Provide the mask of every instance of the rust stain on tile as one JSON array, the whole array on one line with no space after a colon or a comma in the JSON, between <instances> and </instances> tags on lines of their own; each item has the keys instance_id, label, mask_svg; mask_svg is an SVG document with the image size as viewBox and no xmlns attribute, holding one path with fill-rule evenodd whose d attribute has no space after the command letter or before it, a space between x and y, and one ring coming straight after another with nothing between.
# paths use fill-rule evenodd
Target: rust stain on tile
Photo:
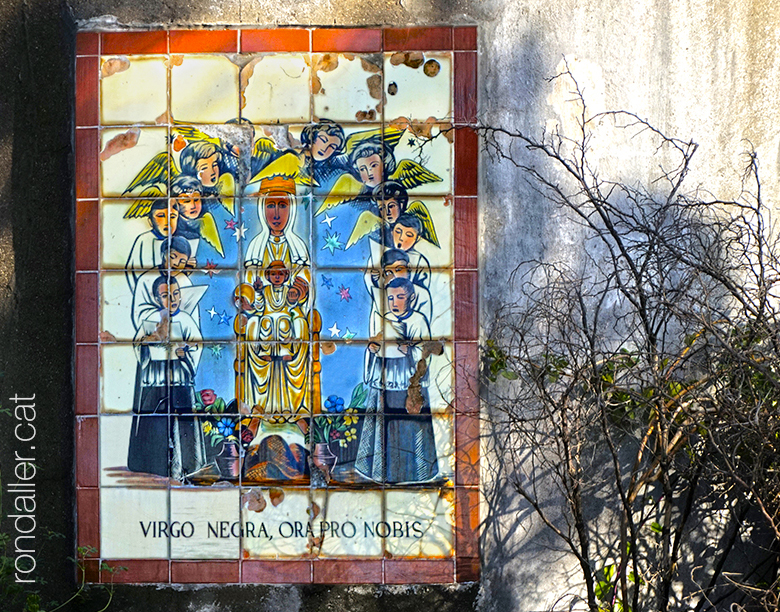
<instances>
[{"instance_id":1,"label":"rust stain on tile","mask_svg":"<svg viewBox=\"0 0 780 612\"><path fill-rule=\"evenodd\" d=\"M119 134L108 141L108 142L100 154L100 160L105 161L114 155L120 152L135 147L140 136L140 128L132 128L123 134Z\"/></svg>"},{"instance_id":2,"label":"rust stain on tile","mask_svg":"<svg viewBox=\"0 0 780 612\"><path fill-rule=\"evenodd\" d=\"M101 77L106 78L118 73L126 71L130 68L130 61L124 56L119 56L107 60L102 63L101 70Z\"/></svg>"}]
</instances>

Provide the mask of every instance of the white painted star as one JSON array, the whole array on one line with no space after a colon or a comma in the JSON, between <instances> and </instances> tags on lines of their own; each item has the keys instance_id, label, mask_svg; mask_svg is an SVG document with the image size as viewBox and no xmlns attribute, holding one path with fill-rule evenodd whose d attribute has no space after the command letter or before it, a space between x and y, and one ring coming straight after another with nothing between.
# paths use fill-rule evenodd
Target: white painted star
<instances>
[{"instance_id":1,"label":"white painted star","mask_svg":"<svg viewBox=\"0 0 780 612\"><path fill-rule=\"evenodd\" d=\"M333 325L330 329L329 327L328 330L331 333L331 337L339 337L341 330L337 327L337 323L335 321Z\"/></svg>"},{"instance_id":2,"label":"white painted star","mask_svg":"<svg viewBox=\"0 0 780 612\"><path fill-rule=\"evenodd\" d=\"M206 311L209 314L211 319L219 313L216 311L214 306L213 305L211 309Z\"/></svg>"},{"instance_id":3,"label":"white painted star","mask_svg":"<svg viewBox=\"0 0 780 612\"><path fill-rule=\"evenodd\" d=\"M338 217L331 217L326 211L326 215L325 218L320 222L323 223L327 223L328 227L332 229L332 222Z\"/></svg>"},{"instance_id":4,"label":"white painted star","mask_svg":"<svg viewBox=\"0 0 780 612\"><path fill-rule=\"evenodd\" d=\"M245 234L247 230L244 223L239 226L235 226L233 234L237 241L238 242L245 238Z\"/></svg>"}]
</instances>

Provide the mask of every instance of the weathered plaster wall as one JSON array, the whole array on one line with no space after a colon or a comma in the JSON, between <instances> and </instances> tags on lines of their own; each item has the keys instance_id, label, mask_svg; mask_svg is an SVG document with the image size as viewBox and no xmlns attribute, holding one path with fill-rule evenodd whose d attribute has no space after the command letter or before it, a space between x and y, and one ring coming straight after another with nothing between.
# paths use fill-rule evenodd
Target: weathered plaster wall
<instances>
[{"instance_id":1,"label":"weathered plaster wall","mask_svg":"<svg viewBox=\"0 0 780 612\"><path fill-rule=\"evenodd\" d=\"M354 2L268 0L207 2L198 0L73 0L66 5L49 0L3 0L0 4L0 304L0 385L3 397L36 393L39 410L39 534L48 529L69 535L47 543L37 574L49 581L45 589L61 594L70 586L73 523L71 365L72 145L71 141L73 32L77 22L94 27L236 24L377 25L477 24L480 28L480 116L485 123L534 132L549 120L567 125L569 91L546 82L567 58L592 110L627 109L649 119L669 134L700 143L691 184L702 183L723 197L736 194L741 154L751 142L761 157L767 201L777 201L780 164L780 14L768 0L556 0L433 0ZM499 484L487 491L483 583L455 588L239 588L163 590L148 587L119 589L113 610L226 610L468 610L533 611L551 606L573 565L556 552L509 491L504 496ZM576 233L558 213L536 198L514 168L483 161L481 170L482 320L488 324L494 309L514 296L507 279L516 262L534 257L575 257ZM632 183L649 177L647 154L617 147L605 167ZM0 466L4 479L13 467L12 419L0 414ZM98 599L81 605L86 610L99 605Z\"/></svg>"}]
</instances>

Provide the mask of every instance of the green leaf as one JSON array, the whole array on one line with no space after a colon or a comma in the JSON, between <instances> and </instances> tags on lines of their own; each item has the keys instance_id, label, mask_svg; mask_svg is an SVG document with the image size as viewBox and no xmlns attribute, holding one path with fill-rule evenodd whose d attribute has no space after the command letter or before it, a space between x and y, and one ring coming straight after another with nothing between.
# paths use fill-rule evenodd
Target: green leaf
<instances>
[{"instance_id":1,"label":"green leaf","mask_svg":"<svg viewBox=\"0 0 780 612\"><path fill-rule=\"evenodd\" d=\"M662 534L663 532L663 528L660 524L660 523L654 521L654 522L651 523L650 527L652 531L658 534Z\"/></svg>"},{"instance_id":2,"label":"green leaf","mask_svg":"<svg viewBox=\"0 0 780 612\"><path fill-rule=\"evenodd\" d=\"M516 380L519 378L518 374L510 370L505 369L501 371L501 375L505 378L509 380Z\"/></svg>"},{"instance_id":3,"label":"green leaf","mask_svg":"<svg viewBox=\"0 0 780 612\"><path fill-rule=\"evenodd\" d=\"M611 582L614 577L616 572L616 568L615 564L611 564L604 567L603 572L605 580Z\"/></svg>"},{"instance_id":4,"label":"green leaf","mask_svg":"<svg viewBox=\"0 0 780 612\"><path fill-rule=\"evenodd\" d=\"M604 581L599 581L595 587L595 594L597 599L601 601L605 601L610 599L612 591L612 586L610 582Z\"/></svg>"}]
</instances>

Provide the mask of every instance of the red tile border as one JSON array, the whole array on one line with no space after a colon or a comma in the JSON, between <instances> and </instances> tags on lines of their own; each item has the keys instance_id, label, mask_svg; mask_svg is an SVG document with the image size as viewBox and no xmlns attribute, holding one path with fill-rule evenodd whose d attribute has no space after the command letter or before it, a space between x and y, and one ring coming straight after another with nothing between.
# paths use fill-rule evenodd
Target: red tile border
<instances>
[{"instance_id":1,"label":"red tile border","mask_svg":"<svg viewBox=\"0 0 780 612\"><path fill-rule=\"evenodd\" d=\"M377 52L382 50L382 30L378 29L316 29L312 31L312 51L317 52Z\"/></svg>"},{"instance_id":2,"label":"red tile border","mask_svg":"<svg viewBox=\"0 0 780 612\"><path fill-rule=\"evenodd\" d=\"M114 32L101 34L102 55L129 54L163 54L168 52L168 32L163 30L155 31L131 32Z\"/></svg>"},{"instance_id":3,"label":"red tile border","mask_svg":"<svg viewBox=\"0 0 780 612\"><path fill-rule=\"evenodd\" d=\"M77 129L75 136L76 180L76 198L98 198L98 169L98 129Z\"/></svg>"},{"instance_id":4,"label":"red tile border","mask_svg":"<svg viewBox=\"0 0 780 612\"><path fill-rule=\"evenodd\" d=\"M171 561L171 583L197 583L204 584L239 583L239 561Z\"/></svg>"},{"instance_id":5,"label":"red tile border","mask_svg":"<svg viewBox=\"0 0 780 612\"><path fill-rule=\"evenodd\" d=\"M98 417L77 417L76 428L76 482L78 487L97 487L99 483L98 472Z\"/></svg>"},{"instance_id":6,"label":"red tile border","mask_svg":"<svg viewBox=\"0 0 780 612\"><path fill-rule=\"evenodd\" d=\"M455 196L476 196L478 185L478 152L479 142L477 132L470 128L461 127L455 129Z\"/></svg>"},{"instance_id":7,"label":"red tile border","mask_svg":"<svg viewBox=\"0 0 780 612\"><path fill-rule=\"evenodd\" d=\"M77 345L75 359L75 411L77 415L98 415L99 393L99 387L98 382L99 368L98 345Z\"/></svg>"},{"instance_id":8,"label":"red tile border","mask_svg":"<svg viewBox=\"0 0 780 612\"><path fill-rule=\"evenodd\" d=\"M458 583L479 581L481 570L479 558L460 557L456 559L456 579Z\"/></svg>"},{"instance_id":9,"label":"red tile border","mask_svg":"<svg viewBox=\"0 0 780 612\"><path fill-rule=\"evenodd\" d=\"M75 234L75 262L76 270L83 271L97 271L98 265L99 200L76 200Z\"/></svg>"},{"instance_id":10,"label":"red tile border","mask_svg":"<svg viewBox=\"0 0 780 612\"><path fill-rule=\"evenodd\" d=\"M469 488L457 487L455 492L456 508L456 545L459 558L479 558L479 536L480 522L479 491L475 488Z\"/></svg>"},{"instance_id":11,"label":"red tile border","mask_svg":"<svg viewBox=\"0 0 780 612\"><path fill-rule=\"evenodd\" d=\"M455 269L476 269L478 265L478 201L476 197L460 197L454 199L454 261Z\"/></svg>"},{"instance_id":12,"label":"red tile border","mask_svg":"<svg viewBox=\"0 0 780 612\"><path fill-rule=\"evenodd\" d=\"M478 415L456 414L455 419L456 453L456 464L455 483L459 486L464 486L479 485L480 442L479 438L480 432Z\"/></svg>"},{"instance_id":13,"label":"red tile border","mask_svg":"<svg viewBox=\"0 0 780 612\"><path fill-rule=\"evenodd\" d=\"M294 28L281 28L277 29L241 30L241 52L308 52L310 48L310 32L304 29Z\"/></svg>"},{"instance_id":14,"label":"red tile border","mask_svg":"<svg viewBox=\"0 0 780 612\"><path fill-rule=\"evenodd\" d=\"M89 558L95 557L99 557L100 539L99 500L99 488L83 488L77 490L77 528L78 532L77 547L91 547L94 551L85 556Z\"/></svg>"},{"instance_id":15,"label":"red tile border","mask_svg":"<svg viewBox=\"0 0 780 612\"><path fill-rule=\"evenodd\" d=\"M276 561L256 560L246 560L242 562L241 583L278 584L305 584L310 583L312 570L310 561L306 560Z\"/></svg>"},{"instance_id":16,"label":"red tile border","mask_svg":"<svg viewBox=\"0 0 780 612\"><path fill-rule=\"evenodd\" d=\"M205 30L170 30L169 37L170 53L238 53L238 30Z\"/></svg>"},{"instance_id":17,"label":"red tile border","mask_svg":"<svg viewBox=\"0 0 780 612\"><path fill-rule=\"evenodd\" d=\"M402 51L406 50L419 51L445 51L453 49L453 33L451 27L435 27L429 28L420 27L416 28L407 28L387 29L383 30L384 51Z\"/></svg>"},{"instance_id":18,"label":"red tile border","mask_svg":"<svg viewBox=\"0 0 780 612\"><path fill-rule=\"evenodd\" d=\"M456 50L477 50L477 26L462 26L453 28L453 48Z\"/></svg>"},{"instance_id":19,"label":"red tile border","mask_svg":"<svg viewBox=\"0 0 780 612\"><path fill-rule=\"evenodd\" d=\"M473 52L455 52L454 57L454 119L456 124L475 124L477 119L477 54Z\"/></svg>"},{"instance_id":20,"label":"red tile border","mask_svg":"<svg viewBox=\"0 0 780 612\"><path fill-rule=\"evenodd\" d=\"M478 283L478 275L476 271L455 271L454 278L455 284L454 295L455 299L454 310L455 340L478 340L478 314L479 306Z\"/></svg>"},{"instance_id":21,"label":"red tile border","mask_svg":"<svg viewBox=\"0 0 780 612\"><path fill-rule=\"evenodd\" d=\"M455 582L454 560L385 560L385 584L447 584Z\"/></svg>"},{"instance_id":22,"label":"red tile border","mask_svg":"<svg viewBox=\"0 0 780 612\"><path fill-rule=\"evenodd\" d=\"M76 56L99 55L99 33L95 32L78 32L76 36Z\"/></svg>"},{"instance_id":23,"label":"red tile border","mask_svg":"<svg viewBox=\"0 0 780 612\"><path fill-rule=\"evenodd\" d=\"M455 393L455 407L456 413L479 415L479 349L476 342L455 342L455 366L456 370Z\"/></svg>"},{"instance_id":24,"label":"red tile border","mask_svg":"<svg viewBox=\"0 0 780 612\"><path fill-rule=\"evenodd\" d=\"M100 580L102 584L114 583L135 584L168 582L169 576L169 560L145 559L121 560L102 560L117 571L112 572L105 570L100 571Z\"/></svg>"},{"instance_id":25,"label":"red tile border","mask_svg":"<svg viewBox=\"0 0 780 612\"><path fill-rule=\"evenodd\" d=\"M377 584L382 583L382 560L332 560L313 560L313 582L319 584Z\"/></svg>"},{"instance_id":26,"label":"red tile border","mask_svg":"<svg viewBox=\"0 0 780 612\"><path fill-rule=\"evenodd\" d=\"M75 285L75 335L77 343L96 343L98 335L98 275L94 273L77 273Z\"/></svg>"},{"instance_id":27,"label":"red tile border","mask_svg":"<svg viewBox=\"0 0 780 612\"><path fill-rule=\"evenodd\" d=\"M98 116L99 58L95 56L76 58L76 80L75 121L76 126L98 126Z\"/></svg>"},{"instance_id":28,"label":"red tile border","mask_svg":"<svg viewBox=\"0 0 780 612\"><path fill-rule=\"evenodd\" d=\"M87 583L91 583L95 584L100 582L100 561L98 560L87 559L82 562L84 569L84 579ZM82 572L76 567L76 579L79 584L82 580Z\"/></svg>"}]
</instances>

